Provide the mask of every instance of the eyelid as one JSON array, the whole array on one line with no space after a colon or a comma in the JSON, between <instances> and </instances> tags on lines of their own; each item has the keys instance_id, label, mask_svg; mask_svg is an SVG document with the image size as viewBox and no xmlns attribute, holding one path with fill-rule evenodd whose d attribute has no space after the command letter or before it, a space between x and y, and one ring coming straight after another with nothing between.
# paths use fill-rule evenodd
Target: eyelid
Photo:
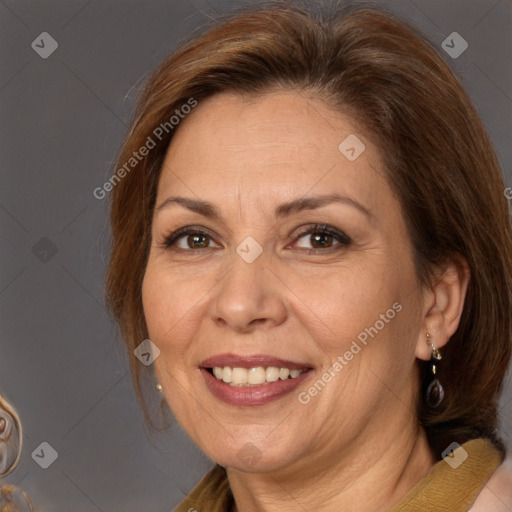
<instances>
[{"instance_id":1,"label":"eyelid","mask_svg":"<svg viewBox=\"0 0 512 512\"><path fill-rule=\"evenodd\" d=\"M306 234L310 232L315 232L326 231L338 233L343 236L343 232L339 229L332 226L328 224L320 223L310 223L297 227L299 228L296 229L300 231L296 234L301 235Z\"/></svg>"}]
</instances>

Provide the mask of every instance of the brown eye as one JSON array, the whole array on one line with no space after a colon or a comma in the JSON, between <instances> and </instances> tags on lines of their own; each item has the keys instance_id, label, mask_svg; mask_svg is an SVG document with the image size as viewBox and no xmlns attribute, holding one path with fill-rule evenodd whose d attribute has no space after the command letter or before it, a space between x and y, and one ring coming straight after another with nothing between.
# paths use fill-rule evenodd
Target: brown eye
<instances>
[{"instance_id":1,"label":"brown eye","mask_svg":"<svg viewBox=\"0 0 512 512\"><path fill-rule=\"evenodd\" d=\"M342 232L329 226L323 226L317 225L307 231L302 233L297 240L296 246L302 248L317 250L336 248L340 248L348 246L351 242L350 238Z\"/></svg>"},{"instance_id":2,"label":"brown eye","mask_svg":"<svg viewBox=\"0 0 512 512\"><path fill-rule=\"evenodd\" d=\"M318 234L314 234L310 235L311 245L315 248L324 248L329 247L332 245L334 237L329 234L322 233Z\"/></svg>"},{"instance_id":3,"label":"brown eye","mask_svg":"<svg viewBox=\"0 0 512 512\"><path fill-rule=\"evenodd\" d=\"M174 249L184 251L188 251L196 249L205 249L218 248L219 246L213 242L212 235L197 228L188 227L179 230L167 237L162 245L167 249L172 250Z\"/></svg>"},{"instance_id":4,"label":"brown eye","mask_svg":"<svg viewBox=\"0 0 512 512\"><path fill-rule=\"evenodd\" d=\"M188 245L188 248L192 249L197 248L204 248L208 247L209 242L209 238L205 235L201 234L191 234L186 237L186 241ZM178 246L180 245L178 242Z\"/></svg>"}]
</instances>

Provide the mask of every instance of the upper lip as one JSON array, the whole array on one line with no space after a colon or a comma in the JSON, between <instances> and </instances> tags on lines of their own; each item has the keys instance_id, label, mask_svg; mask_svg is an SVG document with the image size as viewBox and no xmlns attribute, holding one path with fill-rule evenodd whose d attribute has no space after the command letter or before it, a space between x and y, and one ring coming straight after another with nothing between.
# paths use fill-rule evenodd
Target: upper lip
<instances>
[{"instance_id":1,"label":"upper lip","mask_svg":"<svg viewBox=\"0 0 512 512\"><path fill-rule=\"evenodd\" d=\"M308 369L312 367L309 364L305 363L291 361L268 355L260 354L244 356L229 353L212 356L206 359L200 363L200 367L207 368L230 366L228 367L237 367L249 369L255 367L275 367L293 369Z\"/></svg>"}]
</instances>

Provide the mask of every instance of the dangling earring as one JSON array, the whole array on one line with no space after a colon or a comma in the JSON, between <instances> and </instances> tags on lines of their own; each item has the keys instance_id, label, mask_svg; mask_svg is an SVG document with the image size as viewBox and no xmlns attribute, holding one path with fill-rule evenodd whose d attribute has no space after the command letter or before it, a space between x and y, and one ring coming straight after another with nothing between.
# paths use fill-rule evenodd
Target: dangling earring
<instances>
[{"instance_id":1,"label":"dangling earring","mask_svg":"<svg viewBox=\"0 0 512 512\"><path fill-rule=\"evenodd\" d=\"M438 372L439 362L442 358L440 351L434 344L430 342L430 333L426 332L427 342L432 348L432 352L430 362L430 371L432 379L426 390L425 398L427 403L430 407L435 408L440 405L444 397L444 389L438 379Z\"/></svg>"},{"instance_id":2,"label":"dangling earring","mask_svg":"<svg viewBox=\"0 0 512 512\"><path fill-rule=\"evenodd\" d=\"M157 390L161 393L162 393L162 387L160 383L157 383L155 387L156 387Z\"/></svg>"}]
</instances>

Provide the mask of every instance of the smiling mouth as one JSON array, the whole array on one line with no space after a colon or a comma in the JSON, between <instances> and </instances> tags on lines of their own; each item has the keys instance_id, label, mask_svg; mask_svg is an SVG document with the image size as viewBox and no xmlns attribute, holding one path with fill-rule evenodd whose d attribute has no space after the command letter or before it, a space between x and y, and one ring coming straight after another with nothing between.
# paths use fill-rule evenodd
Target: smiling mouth
<instances>
[{"instance_id":1,"label":"smiling mouth","mask_svg":"<svg viewBox=\"0 0 512 512\"><path fill-rule=\"evenodd\" d=\"M314 372L313 368L304 362L291 361L264 354L246 355L239 355L231 353L226 353L210 357L199 364L199 369L210 392L218 399L230 405L247 407L264 405L277 400L290 394L306 379Z\"/></svg>"},{"instance_id":2,"label":"smiling mouth","mask_svg":"<svg viewBox=\"0 0 512 512\"><path fill-rule=\"evenodd\" d=\"M267 367L259 366L248 368L225 366L216 366L205 369L218 380L228 384L233 387L256 387L276 382L280 380L283 381L297 378L309 368L297 369L292 369L284 367L270 366Z\"/></svg>"}]
</instances>

